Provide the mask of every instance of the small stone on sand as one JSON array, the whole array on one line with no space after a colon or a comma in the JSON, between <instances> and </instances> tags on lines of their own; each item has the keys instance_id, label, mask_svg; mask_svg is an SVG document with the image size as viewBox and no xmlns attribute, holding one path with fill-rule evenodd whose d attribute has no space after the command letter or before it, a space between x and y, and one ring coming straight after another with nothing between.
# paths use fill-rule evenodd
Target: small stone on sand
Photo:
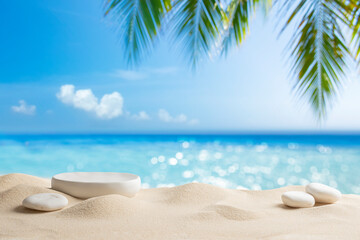
<instances>
[{"instance_id":1,"label":"small stone on sand","mask_svg":"<svg viewBox=\"0 0 360 240\"><path fill-rule=\"evenodd\" d=\"M311 183L306 186L306 192L310 194L314 197L316 202L321 203L334 203L340 199L341 197L341 192L336 189L326 185L319 183Z\"/></svg>"},{"instance_id":2,"label":"small stone on sand","mask_svg":"<svg viewBox=\"0 0 360 240\"><path fill-rule=\"evenodd\" d=\"M313 207L315 203L315 200L313 196L307 193L299 191L290 191L283 193L281 198L282 198L283 203L287 206L296 208L300 208Z\"/></svg>"},{"instance_id":3,"label":"small stone on sand","mask_svg":"<svg viewBox=\"0 0 360 240\"><path fill-rule=\"evenodd\" d=\"M53 211L61 209L67 206L68 202L67 198L62 195L55 193L41 193L39 194L35 194L28 197L23 200L22 205L27 208L42 211Z\"/></svg>"}]
</instances>

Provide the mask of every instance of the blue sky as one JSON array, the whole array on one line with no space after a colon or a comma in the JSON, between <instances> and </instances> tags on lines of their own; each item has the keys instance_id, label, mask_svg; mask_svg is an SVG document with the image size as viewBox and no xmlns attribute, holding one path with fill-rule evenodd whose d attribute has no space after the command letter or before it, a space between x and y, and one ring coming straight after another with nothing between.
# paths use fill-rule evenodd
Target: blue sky
<instances>
[{"instance_id":1,"label":"blue sky","mask_svg":"<svg viewBox=\"0 0 360 240\"><path fill-rule=\"evenodd\" d=\"M253 20L250 35L239 49L234 49L227 58L215 57L210 61L203 61L194 73L182 54L181 48L176 48L164 37L158 40L156 49L135 69L128 69L122 53L122 47L110 19L103 19L101 0L83 2L66 0L58 1L36 0L38 1L15 0L4 2L0 22L3 37L0 40L0 133L75 133L98 132L114 133L149 132L223 132L266 131L332 131L337 130L360 131L360 83L356 73L349 74L350 79L330 113L326 122L319 126L307 102L296 98L292 92L293 80L289 73L288 59L284 50L290 34L278 38L278 22L272 14L265 21L259 13Z\"/></svg>"}]
</instances>

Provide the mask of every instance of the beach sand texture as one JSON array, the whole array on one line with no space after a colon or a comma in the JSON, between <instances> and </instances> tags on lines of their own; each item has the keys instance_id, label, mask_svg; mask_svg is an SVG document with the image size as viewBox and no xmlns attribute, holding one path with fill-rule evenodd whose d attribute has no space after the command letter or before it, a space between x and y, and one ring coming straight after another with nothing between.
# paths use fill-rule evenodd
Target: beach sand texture
<instances>
[{"instance_id":1,"label":"beach sand texture","mask_svg":"<svg viewBox=\"0 0 360 240\"><path fill-rule=\"evenodd\" d=\"M83 200L77 199L62 193L69 201L69 205L60 211L50 212L41 212L29 210L21 206L22 200L29 195L46 192L58 192L50 189L50 180L22 174L8 174L0 177L0 239L132 239L176 240L191 239L198 240L247 239L277 239L281 240L296 239L360 239L360 195L344 195L340 201L334 204L324 205L317 205L313 208L293 209L284 206L281 201L281 194L286 191L293 190L304 190L303 186L291 186L278 189L262 191L231 190L200 183L192 183L171 188L158 188L141 190L134 198L129 198L118 195L109 195Z\"/></svg>"}]
</instances>

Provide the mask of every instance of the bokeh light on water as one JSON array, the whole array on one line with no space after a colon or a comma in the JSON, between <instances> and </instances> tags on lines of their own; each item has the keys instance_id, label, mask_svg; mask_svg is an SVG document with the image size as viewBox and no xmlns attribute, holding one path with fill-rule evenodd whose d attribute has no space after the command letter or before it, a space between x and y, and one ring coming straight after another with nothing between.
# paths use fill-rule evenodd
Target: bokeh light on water
<instances>
[{"instance_id":1,"label":"bokeh light on water","mask_svg":"<svg viewBox=\"0 0 360 240\"><path fill-rule=\"evenodd\" d=\"M360 194L360 136L352 135L295 136L287 135L274 136L270 135L228 136L128 136L97 135L93 136L21 136L0 136L0 174L18 172L45 177L50 177L57 173L69 171L108 171L131 172L141 176L144 188L151 187L173 186L191 182L202 182L228 188L249 189L258 190L276 188L288 185L304 185L310 182L320 182L337 188L346 193L355 193Z\"/></svg>"}]
</instances>

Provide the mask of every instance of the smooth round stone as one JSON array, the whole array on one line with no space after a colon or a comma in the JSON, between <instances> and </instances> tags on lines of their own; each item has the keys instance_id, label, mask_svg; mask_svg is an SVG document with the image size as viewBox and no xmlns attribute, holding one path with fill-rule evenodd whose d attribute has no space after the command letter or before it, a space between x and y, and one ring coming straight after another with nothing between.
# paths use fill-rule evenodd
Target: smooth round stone
<instances>
[{"instance_id":1,"label":"smooth round stone","mask_svg":"<svg viewBox=\"0 0 360 240\"><path fill-rule=\"evenodd\" d=\"M306 192L310 194L314 197L316 202L321 203L333 203L337 201L341 198L341 192L338 190L329 186L319 183L311 183L306 186Z\"/></svg>"},{"instance_id":2,"label":"smooth round stone","mask_svg":"<svg viewBox=\"0 0 360 240\"><path fill-rule=\"evenodd\" d=\"M283 193L281 198L282 198L283 203L287 206L297 208L302 208L313 207L315 203L315 200L313 196L307 193L299 191L290 191Z\"/></svg>"},{"instance_id":3,"label":"smooth round stone","mask_svg":"<svg viewBox=\"0 0 360 240\"><path fill-rule=\"evenodd\" d=\"M53 211L61 209L68 205L68 199L65 197L59 194L55 193L41 193L39 194L35 194L28 197L23 200L22 205L27 208L42 211Z\"/></svg>"},{"instance_id":4,"label":"smooth round stone","mask_svg":"<svg viewBox=\"0 0 360 240\"><path fill-rule=\"evenodd\" d=\"M52 177L51 185L53 189L66 193L75 197L84 199L99 196L111 194L118 194L129 197L133 197L140 190L141 186L141 180L139 176L133 174L127 173L105 172L73 172L71 173L64 173L58 174Z\"/></svg>"}]
</instances>

